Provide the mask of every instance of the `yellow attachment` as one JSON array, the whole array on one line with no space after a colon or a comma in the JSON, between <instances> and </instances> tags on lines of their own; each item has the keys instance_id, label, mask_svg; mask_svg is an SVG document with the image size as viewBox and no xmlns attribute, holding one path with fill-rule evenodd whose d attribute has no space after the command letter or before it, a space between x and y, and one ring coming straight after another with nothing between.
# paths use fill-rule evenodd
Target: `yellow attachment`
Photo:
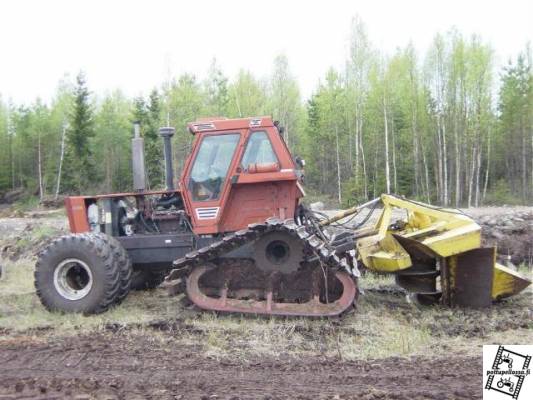
<instances>
[{"instance_id":1,"label":"yellow attachment","mask_svg":"<svg viewBox=\"0 0 533 400\"><path fill-rule=\"evenodd\" d=\"M498 263L495 263L493 280L492 291L492 296L493 300L509 297L520 292L532 283L530 281L511 269L504 266Z\"/></svg>"},{"instance_id":2,"label":"yellow attachment","mask_svg":"<svg viewBox=\"0 0 533 400\"><path fill-rule=\"evenodd\" d=\"M392 235L413 239L419 242L439 256L446 257L480 247L481 243L481 228L472 220L458 211L436 209L429 206L385 194L381 196L383 209L374 229L374 235L357 240L357 248L362 260L367 268L380 272L396 272L410 267L412 264L409 256L397 242ZM393 207L407 210L407 219L397 224L397 229L390 230ZM384 252L390 253L387 256Z\"/></svg>"},{"instance_id":3,"label":"yellow attachment","mask_svg":"<svg viewBox=\"0 0 533 400\"><path fill-rule=\"evenodd\" d=\"M530 284L531 282L517 273L495 262L495 256L482 259L477 256L471 259L473 253L480 254L481 244L481 227L470 218L457 210L438 208L386 194L380 196L384 207L373 229L365 228L355 231L356 245L362 263L371 270L384 273L405 273L413 264L412 255L403 247L408 244L407 250L418 252L428 259L437 261L444 265L449 265L449 275L446 279L447 284L441 284L444 298L453 298L454 291L473 290L481 285L482 279L488 279L489 286L492 278L492 291L489 296L494 300L517 294ZM393 207L406 210L406 219L391 224ZM468 261L462 263L462 267L467 269L461 273L463 281L458 281L456 276L456 256ZM488 274L483 278L475 273L479 267ZM490 272L492 267L492 277Z\"/></svg>"},{"instance_id":4,"label":"yellow attachment","mask_svg":"<svg viewBox=\"0 0 533 400\"><path fill-rule=\"evenodd\" d=\"M378 241L378 235L374 235L369 237L363 238L358 240L357 244L362 260L366 267L372 270L380 272L395 272L403 269L408 268L412 265L410 256L392 235L387 235Z\"/></svg>"}]
</instances>

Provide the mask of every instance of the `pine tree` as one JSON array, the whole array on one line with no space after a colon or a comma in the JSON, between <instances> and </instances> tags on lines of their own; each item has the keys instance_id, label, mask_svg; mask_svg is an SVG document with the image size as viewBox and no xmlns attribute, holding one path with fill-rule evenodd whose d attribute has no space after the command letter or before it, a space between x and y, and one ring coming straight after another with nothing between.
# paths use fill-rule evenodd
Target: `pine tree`
<instances>
[{"instance_id":1,"label":"pine tree","mask_svg":"<svg viewBox=\"0 0 533 400\"><path fill-rule=\"evenodd\" d=\"M94 182L90 182L94 167L92 157L92 153L90 145L90 140L95 136L93 116L93 111L90 101L90 93L86 85L86 80L84 75L81 71L76 78L77 84L75 90L74 105L70 116L69 127L67 134L67 147L65 169L64 186L66 190L74 191L81 193L88 187L94 187Z\"/></svg>"},{"instance_id":2,"label":"pine tree","mask_svg":"<svg viewBox=\"0 0 533 400\"><path fill-rule=\"evenodd\" d=\"M147 123L144 131L146 158L146 163L148 180L151 190L162 186L164 179L162 141L158 134L161 123L161 103L158 91L155 89L150 93L149 102L147 108Z\"/></svg>"}]
</instances>

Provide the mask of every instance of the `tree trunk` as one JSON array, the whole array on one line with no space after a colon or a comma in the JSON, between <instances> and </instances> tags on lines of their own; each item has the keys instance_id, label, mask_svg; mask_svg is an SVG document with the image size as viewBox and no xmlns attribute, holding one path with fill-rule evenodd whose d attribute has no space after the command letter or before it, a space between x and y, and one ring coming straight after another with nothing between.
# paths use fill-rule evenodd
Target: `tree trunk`
<instances>
[{"instance_id":1,"label":"tree trunk","mask_svg":"<svg viewBox=\"0 0 533 400\"><path fill-rule=\"evenodd\" d=\"M377 196L377 184L379 171L378 168L378 147L380 146L375 146L374 163L373 176L374 178L372 182L373 186L373 194L372 198L376 198Z\"/></svg>"},{"instance_id":2,"label":"tree trunk","mask_svg":"<svg viewBox=\"0 0 533 400\"><path fill-rule=\"evenodd\" d=\"M340 159L339 138L338 127L336 123L335 125L336 147L336 155L337 177L337 182L338 200L340 206L342 204L341 183Z\"/></svg>"},{"instance_id":3,"label":"tree trunk","mask_svg":"<svg viewBox=\"0 0 533 400\"><path fill-rule=\"evenodd\" d=\"M522 153L521 151L522 158L522 184L523 200L525 204L527 201L528 192L527 183L527 148L526 135L522 128Z\"/></svg>"},{"instance_id":4,"label":"tree trunk","mask_svg":"<svg viewBox=\"0 0 533 400\"><path fill-rule=\"evenodd\" d=\"M472 147L472 154L470 172L469 176L468 191L468 199L467 204L468 208L470 208L472 204L472 196L474 177L475 173L476 151L476 147L474 144Z\"/></svg>"},{"instance_id":5,"label":"tree trunk","mask_svg":"<svg viewBox=\"0 0 533 400\"><path fill-rule=\"evenodd\" d=\"M488 185L489 177L490 165L491 145L491 135L490 126L489 126L487 142L487 159L485 175L485 176L482 199L481 201L484 202L486 195Z\"/></svg>"},{"instance_id":6,"label":"tree trunk","mask_svg":"<svg viewBox=\"0 0 533 400\"><path fill-rule=\"evenodd\" d=\"M359 178L360 170L359 172L360 164L359 154L360 146L359 140L360 141L359 134L360 136L359 123L359 110L357 105L356 104L355 111L356 115L355 116L355 150L354 148L355 154L355 159L354 161L355 165L355 169L354 173L355 177L355 185L357 189L358 191L359 189Z\"/></svg>"},{"instance_id":7,"label":"tree trunk","mask_svg":"<svg viewBox=\"0 0 533 400\"><path fill-rule=\"evenodd\" d=\"M60 156L56 188L55 194L55 198L57 201L59 195L61 178L62 168L64 158L65 146L66 128L66 124L64 124L63 127L61 139Z\"/></svg>"},{"instance_id":8,"label":"tree trunk","mask_svg":"<svg viewBox=\"0 0 533 400\"><path fill-rule=\"evenodd\" d=\"M413 146L413 170L415 182L415 187L413 192L418 199L422 191L420 187L422 180L420 174L420 148L418 129L418 85L416 73L416 65L413 59L411 62L409 72L411 96L410 100L411 118L411 123Z\"/></svg>"},{"instance_id":9,"label":"tree trunk","mask_svg":"<svg viewBox=\"0 0 533 400\"><path fill-rule=\"evenodd\" d=\"M38 170L39 190L39 196L40 200L42 200L44 196L43 180L42 173L42 159L41 138L41 133L39 130L38 135Z\"/></svg>"},{"instance_id":10,"label":"tree trunk","mask_svg":"<svg viewBox=\"0 0 533 400\"><path fill-rule=\"evenodd\" d=\"M350 176L353 172L354 167L353 160L353 148L352 139L353 141L352 134L352 121L349 115L348 116L348 111L346 111L345 117L348 124L348 164L350 168Z\"/></svg>"},{"instance_id":11,"label":"tree trunk","mask_svg":"<svg viewBox=\"0 0 533 400\"><path fill-rule=\"evenodd\" d=\"M383 99L384 122L384 128L385 150L385 165L386 187L386 193L390 193L391 191L390 172L389 159L389 155L388 132L388 124L387 111L387 107L385 99Z\"/></svg>"},{"instance_id":12,"label":"tree trunk","mask_svg":"<svg viewBox=\"0 0 533 400\"><path fill-rule=\"evenodd\" d=\"M454 127L455 161L455 207L459 207L461 199L461 173L460 150L458 129L458 118L455 112L454 119Z\"/></svg>"},{"instance_id":13,"label":"tree trunk","mask_svg":"<svg viewBox=\"0 0 533 400\"><path fill-rule=\"evenodd\" d=\"M239 115L239 117L243 118L242 117L242 114L240 106L239 97L237 91L235 91L235 95L236 103Z\"/></svg>"},{"instance_id":14,"label":"tree trunk","mask_svg":"<svg viewBox=\"0 0 533 400\"><path fill-rule=\"evenodd\" d=\"M478 144L476 144L476 147L478 147L477 154L476 163L475 184L475 202L474 200L475 207L479 207L480 182L480 178L481 162L482 149L481 145L478 140Z\"/></svg>"},{"instance_id":15,"label":"tree trunk","mask_svg":"<svg viewBox=\"0 0 533 400\"><path fill-rule=\"evenodd\" d=\"M363 120L361 115L358 122L358 140L357 147L358 151L357 156L359 159L359 150L360 152L361 163L363 175L363 182L364 198L368 200L368 179L366 165L364 148L363 143ZM357 161L356 164L357 166Z\"/></svg>"},{"instance_id":16,"label":"tree trunk","mask_svg":"<svg viewBox=\"0 0 533 400\"><path fill-rule=\"evenodd\" d=\"M289 127L289 122L287 118L286 117L286 122L284 127L285 129L285 140L287 144L287 147L291 148L290 147L290 143L289 128L293 128L291 127L293 126Z\"/></svg>"},{"instance_id":17,"label":"tree trunk","mask_svg":"<svg viewBox=\"0 0 533 400\"><path fill-rule=\"evenodd\" d=\"M10 109L8 109L7 122L8 146L9 144L9 157L10 169L11 187L13 191L16 185L15 180L16 180L15 169L14 144L13 137L14 139L14 128L11 117Z\"/></svg>"},{"instance_id":18,"label":"tree trunk","mask_svg":"<svg viewBox=\"0 0 533 400\"><path fill-rule=\"evenodd\" d=\"M443 148L442 151L443 161L442 159L443 167L443 203L445 206L448 205L448 176L447 163L448 165L447 156L446 131L446 125L444 121L442 123L442 144Z\"/></svg>"},{"instance_id":19,"label":"tree trunk","mask_svg":"<svg viewBox=\"0 0 533 400\"><path fill-rule=\"evenodd\" d=\"M437 168L435 168L436 195L438 202L442 204L443 199L442 192L442 173L443 169L442 160L442 153L441 136L440 119L437 115Z\"/></svg>"},{"instance_id":20,"label":"tree trunk","mask_svg":"<svg viewBox=\"0 0 533 400\"><path fill-rule=\"evenodd\" d=\"M413 145L414 154L413 161L413 169L415 181L415 185L414 192L417 198L420 196L420 187L421 183L419 167L419 142L417 129L416 114L416 110L412 110L412 117L411 121L412 125Z\"/></svg>"},{"instance_id":21,"label":"tree trunk","mask_svg":"<svg viewBox=\"0 0 533 400\"><path fill-rule=\"evenodd\" d=\"M106 191L109 192L112 190L111 185L112 187L111 160L111 149L108 147L106 147L105 156L105 181Z\"/></svg>"},{"instance_id":22,"label":"tree trunk","mask_svg":"<svg viewBox=\"0 0 533 400\"><path fill-rule=\"evenodd\" d=\"M428 203L431 204L431 201L429 187L429 173L427 161L424 148L422 146L422 159L424 168L425 184L425 190L426 198Z\"/></svg>"},{"instance_id":23,"label":"tree trunk","mask_svg":"<svg viewBox=\"0 0 533 400\"><path fill-rule=\"evenodd\" d=\"M391 125L391 131L392 147L392 151L393 171L393 182L394 192L398 194L397 182L397 178L396 157L396 152L395 147L396 147L395 143L394 124L394 118L392 118Z\"/></svg>"},{"instance_id":24,"label":"tree trunk","mask_svg":"<svg viewBox=\"0 0 533 400\"><path fill-rule=\"evenodd\" d=\"M13 139L12 134L8 132L9 144L8 142L9 148L9 156L10 170L11 180L12 190L16 189L15 188L15 163L13 153Z\"/></svg>"}]
</instances>

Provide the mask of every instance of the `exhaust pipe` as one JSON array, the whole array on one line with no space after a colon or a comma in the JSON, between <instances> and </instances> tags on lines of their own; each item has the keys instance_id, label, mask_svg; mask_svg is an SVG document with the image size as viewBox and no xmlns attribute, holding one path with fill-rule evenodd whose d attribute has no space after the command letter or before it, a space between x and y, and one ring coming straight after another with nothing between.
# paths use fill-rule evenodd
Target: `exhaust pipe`
<instances>
[{"instance_id":1,"label":"exhaust pipe","mask_svg":"<svg viewBox=\"0 0 533 400\"><path fill-rule=\"evenodd\" d=\"M140 135L140 122L135 120L134 125L134 136L132 140L132 159L133 181L133 190L141 192L146 190L146 173L145 168L144 145L144 139Z\"/></svg>"},{"instance_id":2,"label":"exhaust pipe","mask_svg":"<svg viewBox=\"0 0 533 400\"><path fill-rule=\"evenodd\" d=\"M174 180L172 160L172 148L171 139L175 132L175 128L171 127L162 127L158 130L160 135L163 139L164 145L165 169L166 190L171 191L175 190L174 184Z\"/></svg>"}]
</instances>

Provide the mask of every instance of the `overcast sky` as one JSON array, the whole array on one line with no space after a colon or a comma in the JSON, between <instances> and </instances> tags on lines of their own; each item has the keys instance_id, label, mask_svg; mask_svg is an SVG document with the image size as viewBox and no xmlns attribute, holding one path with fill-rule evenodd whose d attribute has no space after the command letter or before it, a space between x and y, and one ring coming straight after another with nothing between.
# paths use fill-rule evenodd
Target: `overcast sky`
<instances>
[{"instance_id":1,"label":"overcast sky","mask_svg":"<svg viewBox=\"0 0 533 400\"><path fill-rule=\"evenodd\" d=\"M466 35L477 33L493 45L500 64L524 49L526 42L533 40L533 0L527 0L424 0L350 0L305 1L287 0L235 0L139 1L97 0L77 1L1 0L0 5L0 93L4 99L11 98L16 102L32 102L38 95L48 101L65 72L74 75L82 68L87 74L90 89L97 94L120 87L129 96L145 93L165 79L169 70L173 76L187 71L204 78L211 59L215 57L225 73L231 77L241 68L248 69L262 78L270 73L273 57L282 52L288 56L291 69L298 81L304 95L308 96L330 66L341 67L346 56L350 22L358 14L367 26L370 38L375 46L390 53L412 40L421 53L426 50L436 32L444 32L455 26Z\"/></svg>"}]
</instances>

